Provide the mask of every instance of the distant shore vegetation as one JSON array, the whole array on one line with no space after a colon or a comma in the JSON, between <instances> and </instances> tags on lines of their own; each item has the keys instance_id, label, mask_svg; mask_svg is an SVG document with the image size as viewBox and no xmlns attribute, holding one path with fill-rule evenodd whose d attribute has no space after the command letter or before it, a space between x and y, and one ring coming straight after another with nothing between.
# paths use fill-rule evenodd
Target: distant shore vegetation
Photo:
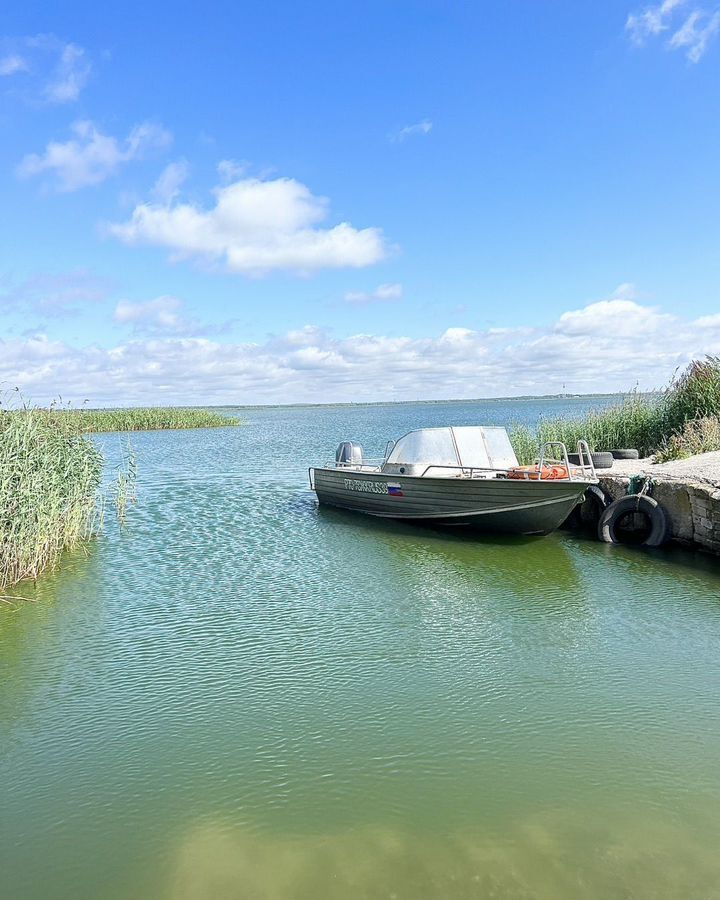
<instances>
[{"instance_id":1,"label":"distant shore vegetation","mask_svg":"<svg viewBox=\"0 0 720 900\"><path fill-rule=\"evenodd\" d=\"M650 394L631 393L616 404L591 411L580 417L564 417L542 418L535 429L520 425L511 427L511 439L518 459L525 465L537 457L539 444L549 441L562 441L573 452L579 439L586 439L592 451L604 451L614 449L637 449L642 457L653 455L657 462L664 462L700 453L720 450L720 357L710 357L694 361L662 391Z\"/></svg>"},{"instance_id":2,"label":"distant shore vegetation","mask_svg":"<svg viewBox=\"0 0 720 900\"><path fill-rule=\"evenodd\" d=\"M47 411L47 414L63 420L66 427L79 434L88 433L139 431L150 430L171 430L235 426L241 424L241 420L234 416L200 408L178 407L138 407L132 408L91 409L87 408L57 408Z\"/></svg>"}]
</instances>

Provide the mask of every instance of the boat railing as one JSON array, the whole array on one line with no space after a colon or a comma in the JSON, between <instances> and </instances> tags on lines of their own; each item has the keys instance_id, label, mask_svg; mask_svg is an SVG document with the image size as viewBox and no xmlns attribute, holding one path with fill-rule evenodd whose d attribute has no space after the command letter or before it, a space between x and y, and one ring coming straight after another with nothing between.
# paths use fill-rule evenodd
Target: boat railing
<instances>
[{"instance_id":1,"label":"boat railing","mask_svg":"<svg viewBox=\"0 0 720 900\"><path fill-rule=\"evenodd\" d=\"M560 441L548 441L543 443L537 465L538 472L542 473L544 467L559 466L563 467L567 473L567 480L573 481L578 480L598 480L587 441L581 439L576 442L576 454L578 458L578 464L570 464L566 444ZM549 454L559 452L559 458Z\"/></svg>"},{"instance_id":2,"label":"boat railing","mask_svg":"<svg viewBox=\"0 0 720 900\"><path fill-rule=\"evenodd\" d=\"M366 469L372 471L380 469L386 460L380 457L373 458L363 458L361 462L340 462L336 460L329 461L324 464L323 468L335 468L361 471Z\"/></svg>"},{"instance_id":3,"label":"boat railing","mask_svg":"<svg viewBox=\"0 0 720 900\"><path fill-rule=\"evenodd\" d=\"M435 472L451 473L446 477L462 477L476 479L503 478L511 475L517 479L520 469L526 470L524 473L527 480L547 480L543 474L545 468L560 467L561 473L554 472L551 480L584 481L596 481L597 477L588 444L585 440L578 440L577 445L578 464L570 464L565 443L560 441L549 441L542 444L539 457L532 466L507 468L487 467L471 467L459 465L439 464L428 464L421 473L414 473L414 477L426 477ZM351 472L381 472L387 460L387 454L385 457L365 458L360 462L339 462L335 460L326 462L322 468L342 469ZM404 473L396 473L400 476Z\"/></svg>"}]
</instances>

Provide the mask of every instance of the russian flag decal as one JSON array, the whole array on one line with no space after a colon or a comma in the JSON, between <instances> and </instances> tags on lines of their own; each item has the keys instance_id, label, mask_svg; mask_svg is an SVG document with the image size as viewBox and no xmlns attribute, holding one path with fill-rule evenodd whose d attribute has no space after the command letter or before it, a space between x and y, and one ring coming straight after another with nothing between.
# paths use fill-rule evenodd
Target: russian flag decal
<instances>
[{"instance_id":1,"label":"russian flag decal","mask_svg":"<svg viewBox=\"0 0 720 900\"><path fill-rule=\"evenodd\" d=\"M403 497L404 495L400 484L394 483L388 483L388 494L392 496Z\"/></svg>"}]
</instances>

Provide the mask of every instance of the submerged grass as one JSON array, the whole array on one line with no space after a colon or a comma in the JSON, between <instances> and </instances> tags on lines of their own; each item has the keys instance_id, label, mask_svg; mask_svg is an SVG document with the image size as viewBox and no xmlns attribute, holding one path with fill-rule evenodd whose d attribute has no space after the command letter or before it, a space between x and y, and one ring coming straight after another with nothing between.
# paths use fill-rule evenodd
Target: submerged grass
<instances>
[{"instance_id":1,"label":"submerged grass","mask_svg":"<svg viewBox=\"0 0 720 900\"><path fill-rule=\"evenodd\" d=\"M63 419L50 411L26 408L21 413L0 411L0 590L25 578L34 578L45 568L54 564L63 549L75 546L92 534L98 515L98 498L103 462L100 452L92 443L69 429Z\"/></svg>"},{"instance_id":2,"label":"submerged grass","mask_svg":"<svg viewBox=\"0 0 720 900\"><path fill-rule=\"evenodd\" d=\"M638 450L641 456L655 455L660 462L711 450L720 450L720 357L709 357L691 363L664 391L654 394L630 393L618 404L606 408L593 410L579 418L542 418L535 431L523 425L511 428L511 439L520 463L529 464L537 457L539 445L547 441L563 441L570 450L574 450L579 439L586 439L592 451L633 448Z\"/></svg>"}]
</instances>

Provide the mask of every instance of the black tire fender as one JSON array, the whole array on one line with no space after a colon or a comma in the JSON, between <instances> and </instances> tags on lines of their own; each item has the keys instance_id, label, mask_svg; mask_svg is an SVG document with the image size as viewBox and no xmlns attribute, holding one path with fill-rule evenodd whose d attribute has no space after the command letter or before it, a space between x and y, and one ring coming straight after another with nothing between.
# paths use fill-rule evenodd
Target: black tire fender
<instances>
[{"instance_id":1,"label":"black tire fender","mask_svg":"<svg viewBox=\"0 0 720 900\"><path fill-rule=\"evenodd\" d=\"M655 500L645 495L627 495L613 502L603 511L598 524L598 537L600 541L607 543L622 543L617 534L616 528L620 520L629 513L643 513L648 517L650 524L650 533L646 539L641 542L641 546L650 547L659 547L666 543L670 536L670 526L666 512Z\"/></svg>"},{"instance_id":2,"label":"black tire fender","mask_svg":"<svg viewBox=\"0 0 720 900\"><path fill-rule=\"evenodd\" d=\"M563 524L566 529L574 530L590 526L595 529L600 518L609 501L607 496L598 485L589 485L585 492L573 508Z\"/></svg>"},{"instance_id":3,"label":"black tire fender","mask_svg":"<svg viewBox=\"0 0 720 900\"><path fill-rule=\"evenodd\" d=\"M592 452L590 455L593 465L597 469L604 469L611 468L613 464L613 455L609 452ZM568 464L577 466L581 464L580 459L580 454L576 453L568 453ZM588 463L587 457L584 457L584 463Z\"/></svg>"},{"instance_id":4,"label":"black tire fender","mask_svg":"<svg viewBox=\"0 0 720 900\"><path fill-rule=\"evenodd\" d=\"M636 449L614 449L610 451L614 459L621 460L632 460L639 459L639 451Z\"/></svg>"},{"instance_id":5,"label":"black tire fender","mask_svg":"<svg viewBox=\"0 0 720 900\"><path fill-rule=\"evenodd\" d=\"M607 496L599 485L591 485L585 490L584 498L579 507L582 522L589 520L590 516L586 519L583 513L583 508L587 510L591 508L597 513L591 517L598 523L608 505L609 501Z\"/></svg>"},{"instance_id":6,"label":"black tire fender","mask_svg":"<svg viewBox=\"0 0 720 900\"><path fill-rule=\"evenodd\" d=\"M613 464L613 455L609 452L593 452L591 455L594 467L598 469L612 468Z\"/></svg>"}]
</instances>

